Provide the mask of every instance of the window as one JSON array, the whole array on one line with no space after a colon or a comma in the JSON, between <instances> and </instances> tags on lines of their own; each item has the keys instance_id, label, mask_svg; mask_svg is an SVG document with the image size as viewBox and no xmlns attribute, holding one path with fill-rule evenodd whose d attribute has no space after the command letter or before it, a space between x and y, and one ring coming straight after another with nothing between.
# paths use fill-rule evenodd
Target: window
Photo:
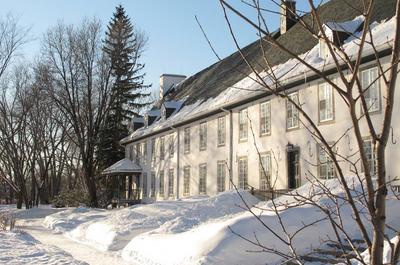
<instances>
[{"instance_id":1,"label":"window","mask_svg":"<svg viewBox=\"0 0 400 265\"><path fill-rule=\"evenodd\" d=\"M319 178L324 179L331 179L335 177L334 169L334 165L332 160L331 158L325 149L325 148L320 145L317 145L318 159L318 168Z\"/></svg>"},{"instance_id":2,"label":"window","mask_svg":"<svg viewBox=\"0 0 400 265\"><path fill-rule=\"evenodd\" d=\"M140 164L141 150L141 144L139 143L137 143L135 149L136 147L136 153L135 162L138 164Z\"/></svg>"},{"instance_id":3,"label":"window","mask_svg":"<svg viewBox=\"0 0 400 265\"><path fill-rule=\"evenodd\" d=\"M146 141L142 143L142 155L143 163L147 163L147 141Z\"/></svg>"},{"instance_id":4,"label":"window","mask_svg":"<svg viewBox=\"0 0 400 265\"><path fill-rule=\"evenodd\" d=\"M364 92L364 96L368 110L369 112L373 112L381 110L380 109L380 91L379 78L377 81L378 75L378 71L377 67L375 67L362 71L361 74L362 84L362 88Z\"/></svg>"},{"instance_id":5,"label":"window","mask_svg":"<svg viewBox=\"0 0 400 265\"><path fill-rule=\"evenodd\" d=\"M146 198L148 194L147 191L147 173L143 173L143 198Z\"/></svg>"},{"instance_id":6,"label":"window","mask_svg":"<svg viewBox=\"0 0 400 265\"><path fill-rule=\"evenodd\" d=\"M184 129L184 153L189 153L190 151L190 127L188 127Z\"/></svg>"},{"instance_id":7,"label":"window","mask_svg":"<svg viewBox=\"0 0 400 265\"><path fill-rule=\"evenodd\" d=\"M290 102L288 99L286 103L287 113L287 129L297 128L299 125L298 114L298 110L295 105ZM297 104L299 104L298 95L298 93L296 92L289 95L288 96L289 98Z\"/></svg>"},{"instance_id":8,"label":"window","mask_svg":"<svg viewBox=\"0 0 400 265\"><path fill-rule=\"evenodd\" d=\"M160 170L159 175L159 195L160 197L164 197L164 170Z\"/></svg>"},{"instance_id":9,"label":"window","mask_svg":"<svg viewBox=\"0 0 400 265\"><path fill-rule=\"evenodd\" d=\"M318 86L319 94L319 121L321 122L330 121L334 119L334 110L333 91L331 85L330 85L326 83L323 83Z\"/></svg>"},{"instance_id":10,"label":"window","mask_svg":"<svg viewBox=\"0 0 400 265\"><path fill-rule=\"evenodd\" d=\"M219 192L223 192L225 191L226 177L226 162L222 160L217 162L217 191Z\"/></svg>"},{"instance_id":11,"label":"window","mask_svg":"<svg viewBox=\"0 0 400 265\"><path fill-rule=\"evenodd\" d=\"M184 181L183 185L184 183L183 194L184 196L188 196L190 193L190 166L185 166L184 169Z\"/></svg>"},{"instance_id":12,"label":"window","mask_svg":"<svg viewBox=\"0 0 400 265\"><path fill-rule=\"evenodd\" d=\"M376 173L376 155L372 140L364 140L363 144L365 153L367 158L368 163L368 167L371 175L374 176Z\"/></svg>"},{"instance_id":13,"label":"window","mask_svg":"<svg viewBox=\"0 0 400 265\"><path fill-rule=\"evenodd\" d=\"M151 158L153 162L155 161L156 157L156 140L157 139L153 138L151 140Z\"/></svg>"},{"instance_id":14,"label":"window","mask_svg":"<svg viewBox=\"0 0 400 265\"><path fill-rule=\"evenodd\" d=\"M174 169L169 169L168 174L168 196L173 196L174 192Z\"/></svg>"},{"instance_id":15,"label":"window","mask_svg":"<svg viewBox=\"0 0 400 265\"><path fill-rule=\"evenodd\" d=\"M225 122L225 116L221 117L219 117L217 121L218 123L217 140L217 145L220 146L224 146L225 144L226 133Z\"/></svg>"},{"instance_id":16,"label":"window","mask_svg":"<svg viewBox=\"0 0 400 265\"><path fill-rule=\"evenodd\" d=\"M205 164L200 164L199 167L199 194L206 194L206 188L207 170L207 165Z\"/></svg>"},{"instance_id":17,"label":"window","mask_svg":"<svg viewBox=\"0 0 400 265\"><path fill-rule=\"evenodd\" d=\"M248 124L247 113L247 109L242 109L244 110L239 111L239 139L240 141L244 141L247 140L248 136Z\"/></svg>"},{"instance_id":18,"label":"window","mask_svg":"<svg viewBox=\"0 0 400 265\"><path fill-rule=\"evenodd\" d=\"M271 187L271 156L268 152L268 154L262 154L260 157L259 171L260 181L259 186L261 190L269 190Z\"/></svg>"},{"instance_id":19,"label":"window","mask_svg":"<svg viewBox=\"0 0 400 265\"><path fill-rule=\"evenodd\" d=\"M169 156L172 157L174 156L174 134L170 134L169 137Z\"/></svg>"},{"instance_id":20,"label":"window","mask_svg":"<svg viewBox=\"0 0 400 265\"><path fill-rule=\"evenodd\" d=\"M270 105L270 101L268 101L260 104L260 135L265 135L270 134L271 124L271 122L270 117L271 119L270 112L271 110Z\"/></svg>"},{"instance_id":21,"label":"window","mask_svg":"<svg viewBox=\"0 0 400 265\"><path fill-rule=\"evenodd\" d=\"M154 171L152 171L151 174L151 191L150 196L154 198L156 196L155 192L156 186L156 175Z\"/></svg>"},{"instance_id":22,"label":"window","mask_svg":"<svg viewBox=\"0 0 400 265\"><path fill-rule=\"evenodd\" d=\"M165 150L165 141L164 137L160 137L160 160L164 160Z\"/></svg>"},{"instance_id":23,"label":"window","mask_svg":"<svg viewBox=\"0 0 400 265\"><path fill-rule=\"evenodd\" d=\"M242 157L240 158L239 159L238 167L239 177L239 188L242 189L248 189L248 164L247 157Z\"/></svg>"},{"instance_id":24,"label":"window","mask_svg":"<svg viewBox=\"0 0 400 265\"><path fill-rule=\"evenodd\" d=\"M207 146L207 123L205 122L201 123L200 122L199 137L200 135L199 143L200 151L205 150L206 150Z\"/></svg>"}]
</instances>

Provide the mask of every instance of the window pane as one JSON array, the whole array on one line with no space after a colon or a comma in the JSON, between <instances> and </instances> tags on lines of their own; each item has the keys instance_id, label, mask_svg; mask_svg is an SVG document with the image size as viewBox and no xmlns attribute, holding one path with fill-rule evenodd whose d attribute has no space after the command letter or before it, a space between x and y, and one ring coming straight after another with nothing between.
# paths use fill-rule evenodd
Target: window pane
<instances>
[{"instance_id":1,"label":"window pane","mask_svg":"<svg viewBox=\"0 0 400 265\"><path fill-rule=\"evenodd\" d=\"M199 167L199 194L206 194L206 185L207 169L206 164L201 164Z\"/></svg>"},{"instance_id":2,"label":"window pane","mask_svg":"<svg viewBox=\"0 0 400 265\"><path fill-rule=\"evenodd\" d=\"M154 170L152 173L151 171L151 197L155 197L155 196L156 178Z\"/></svg>"},{"instance_id":3,"label":"window pane","mask_svg":"<svg viewBox=\"0 0 400 265\"><path fill-rule=\"evenodd\" d=\"M147 173L143 173L143 198L146 198L147 196Z\"/></svg>"},{"instance_id":4,"label":"window pane","mask_svg":"<svg viewBox=\"0 0 400 265\"><path fill-rule=\"evenodd\" d=\"M199 140L200 146L200 150L205 150L207 146L207 123L201 123L200 126L200 135L199 133L200 139Z\"/></svg>"},{"instance_id":5,"label":"window pane","mask_svg":"<svg viewBox=\"0 0 400 265\"><path fill-rule=\"evenodd\" d=\"M362 71L361 75L362 83L362 88L364 92L364 96L369 113L370 112L377 111L380 109L379 84L379 78L377 81L378 75L378 69L376 67Z\"/></svg>"},{"instance_id":6,"label":"window pane","mask_svg":"<svg viewBox=\"0 0 400 265\"><path fill-rule=\"evenodd\" d=\"M164 171L162 170L160 170L159 175L159 183L160 185L159 190L159 194L162 198L164 195Z\"/></svg>"},{"instance_id":7,"label":"window pane","mask_svg":"<svg viewBox=\"0 0 400 265\"><path fill-rule=\"evenodd\" d=\"M287 101L287 129L294 128L298 127L298 111L296 107L288 100ZM299 103L298 98L297 92L295 93L293 93L288 96L291 100L298 104Z\"/></svg>"},{"instance_id":8,"label":"window pane","mask_svg":"<svg viewBox=\"0 0 400 265\"><path fill-rule=\"evenodd\" d=\"M175 144L174 140L174 136L172 133L169 137L169 153L170 157L173 157L174 155L174 144Z\"/></svg>"},{"instance_id":9,"label":"window pane","mask_svg":"<svg viewBox=\"0 0 400 265\"><path fill-rule=\"evenodd\" d=\"M170 169L168 175L168 195L171 196L174 194L174 170L172 169Z\"/></svg>"},{"instance_id":10,"label":"window pane","mask_svg":"<svg viewBox=\"0 0 400 265\"><path fill-rule=\"evenodd\" d=\"M219 117L218 120L218 140L217 144L220 146L225 144L225 136L226 132L225 127L225 117Z\"/></svg>"},{"instance_id":11,"label":"window pane","mask_svg":"<svg viewBox=\"0 0 400 265\"><path fill-rule=\"evenodd\" d=\"M184 134L184 151L185 153L189 153L190 151L190 127L186 128L185 127Z\"/></svg>"},{"instance_id":12,"label":"window pane","mask_svg":"<svg viewBox=\"0 0 400 265\"><path fill-rule=\"evenodd\" d=\"M242 140L247 140L248 134L248 126L247 113L247 109L244 109L239 112L239 139Z\"/></svg>"},{"instance_id":13,"label":"window pane","mask_svg":"<svg viewBox=\"0 0 400 265\"><path fill-rule=\"evenodd\" d=\"M160 160L164 160L165 150L165 144L164 137L161 137L160 140Z\"/></svg>"},{"instance_id":14,"label":"window pane","mask_svg":"<svg viewBox=\"0 0 400 265\"><path fill-rule=\"evenodd\" d=\"M268 134L270 131L270 103L269 101L260 104L260 134Z\"/></svg>"},{"instance_id":15,"label":"window pane","mask_svg":"<svg viewBox=\"0 0 400 265\"><path fill-rule=\"evenodd\" d=\"M248 173L247 158L240 158L239 161L239 188L244 189L248 189Z\"/></svg>"},{"instance_id":16,"label":"window pane","mask_svg":"<svg viewBox=\"0 0 400 265\"><path fill-rule=\"evenodd\" d=\"M190 193L190 166L186 166L185 168L184 166L184 190L183 192L185 196L188 196Z\"/></svg>"},{"instance_id":17,"label":"window pane","mask_svg":"<svg viewBox=\"0 0 400 265\"><path fill-rule=\"evenodd\" d=\"M266 190L270 189L271 181L271 158L270 154L265 154L260 157L260 167L259 171L260 181L260 189L262 190Z\"/></svg>"},{"instance_id":18,"label":"window pane","mask_svg":"<svg viewBox=\"0 0 400 265\"><path fill-rule=\"evenodd\" d=\"M225 191L226 179L226 168L225 161L218 161L217 164L217 188L218 192L221 192Z\"/></svg>"}]
</instances>

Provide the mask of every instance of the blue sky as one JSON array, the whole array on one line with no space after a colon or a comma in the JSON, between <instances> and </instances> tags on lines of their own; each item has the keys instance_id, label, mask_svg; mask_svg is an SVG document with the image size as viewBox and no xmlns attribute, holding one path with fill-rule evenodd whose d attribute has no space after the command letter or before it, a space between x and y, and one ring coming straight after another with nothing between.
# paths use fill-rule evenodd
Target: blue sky
<instances>
[{"instance_id":1,"label":"blue sky","mask_svg":"<svg viewBox=\"0 0 400 265\"><path fill-rule=\"evenodd\" d=\"M0 16L10 13L19 17L21 25L31 27L30 36L32 40L25 46L23 51L27 59L32 59L40 50L40 38L47 29L61 20L69 24L77 24L85 17L95 17L100 19L105 26L111 17L116 5L122 4L126 10L133 23L145 32L149 39L142 61L146 65L145 70L147 74L145 80L148 84L153 83L153 89L158 89L160 75L164 73L182 74L189 76L217 61L202 34L195 20L194 15L198 17L218 53L223 57L227 56L236 50L223 17L223 13L219 4L218 0L121 0L11 0L0 0L1 5ZM234 17L233 26L238 36L241 45L249 44L256 39L255 31L238 19ZM230 2L237 5L244 12L251 15L251 9L241 4L239 0L231 0ZM278 26L279 18L275 15L270 15L270 27L275 30ZM306 1L298 0L299 9L303 7ZM277 10L276 6L270 6L270 8Z\"/></svg>"}]
</instances>

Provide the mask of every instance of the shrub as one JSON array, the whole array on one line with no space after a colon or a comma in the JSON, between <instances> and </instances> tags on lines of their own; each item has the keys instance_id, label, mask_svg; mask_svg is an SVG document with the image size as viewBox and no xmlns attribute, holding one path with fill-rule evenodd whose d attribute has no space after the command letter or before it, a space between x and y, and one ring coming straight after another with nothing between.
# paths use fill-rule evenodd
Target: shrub
<instances>
[{"instance_id":1,"label":"shrub","mask_svg":"<svg viewBox=\"0 0 400 265\"><path fill-rule=\"evenodd\" d=\"M87 204L88 200L87 194L81 190L77 189L73 190L63 190L58 194L60 195L55 196L52 201L52 206L56 208L69 207L77 207L83 204Z\"/></svg>"}]
</instances>

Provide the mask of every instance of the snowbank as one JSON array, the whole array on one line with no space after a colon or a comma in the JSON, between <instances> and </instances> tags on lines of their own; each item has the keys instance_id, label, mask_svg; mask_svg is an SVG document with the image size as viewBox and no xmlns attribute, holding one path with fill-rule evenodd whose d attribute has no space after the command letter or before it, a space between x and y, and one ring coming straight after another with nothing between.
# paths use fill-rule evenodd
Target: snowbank
<instances>
[{"instance_id":1,"label":"snowbank","mask_svg":"<svg viewBox=\"0 0 400 265\"><path fill-rule=\"evenodd\" d=\"M128 245L123 249L122 254L124 259L142 264L247 264L275 264L281 262L281 257L274 254L266 252L235 235L231 230L247 239L256 241L255 235L263 246L289 253L289 248L264 227L249 212L243 212L229 218L221 218L202 223L195 227L175 229L176 222L166 223L158 229L134 237ZM332 229L327 221L322 221L298 233L293 239L294 246L298 254L304 254L316 247L320 246L322 240L335 237ZM309 224L325 216L317 207L309 205L292 208L282 209L280 216L288 232L292 235L305 224ZM271 209L271 202L261 202L257 206L265 210L255 209L261 220L274 230L277 234L286 238L279 224L278 217L272 212L266 210ZM389 224L396 228L400 228L400 202L389 196L387 206L388 212L387 219ZM361 238L355 223L352 218L351 210L346 206L341 206L341 214L347 231L352 238ZM315 195L314 200L320 205L328 206L333 204L325 195L319 195L318 189L311 189L311 184L307 184L295 191L302 195ZM340 185L337 180L330 180L325 183L333 194L344 195ZM276 200L277 203L292 203L296 200L291 196L283 196ZM361 190L361 185L351 184L355 180L349 177L348 182L356 192ZM366 217L364 223L368 223ZM366 226L371 231L370 226Z\"/></svg>"},{"instance_id":2,"label":"snowbank","mask_svg":"<svg viewBox=\"0 0 400 265\"><path fill-rule=\"evenodd\" d=\"M60 265L65 264L86 264L86 263L75 260L71 255L55 247L44 245L26 233L17 231L16 232L0 231L0 264L16 265L25 264L38 264L36 265L58 264Z\"/></svg>"},{"instance_id":3,"label":"snowbank","mask_svg":"<svg viewBox=\"0 0 400 265\"><path fill-rule=\"evenodd\" d=\"M134 206L120 210L115 210L111 211L82 208L69 209L58 213L47 216L44 221L45 226L58 232L63 233L72 239L95 247L101 250L118 250L123 248L134 237L149 231L156 233L178 233L189 230L194 227L218 218L228 219L234 215L244 211L241 199L235 191L229 191L218 195L214 197L201 196L175 201L170 201L158 202L151 204ZM247 192L240 192L246 201L253 205L259 201Z\"/></svg>"}]
</instances>

